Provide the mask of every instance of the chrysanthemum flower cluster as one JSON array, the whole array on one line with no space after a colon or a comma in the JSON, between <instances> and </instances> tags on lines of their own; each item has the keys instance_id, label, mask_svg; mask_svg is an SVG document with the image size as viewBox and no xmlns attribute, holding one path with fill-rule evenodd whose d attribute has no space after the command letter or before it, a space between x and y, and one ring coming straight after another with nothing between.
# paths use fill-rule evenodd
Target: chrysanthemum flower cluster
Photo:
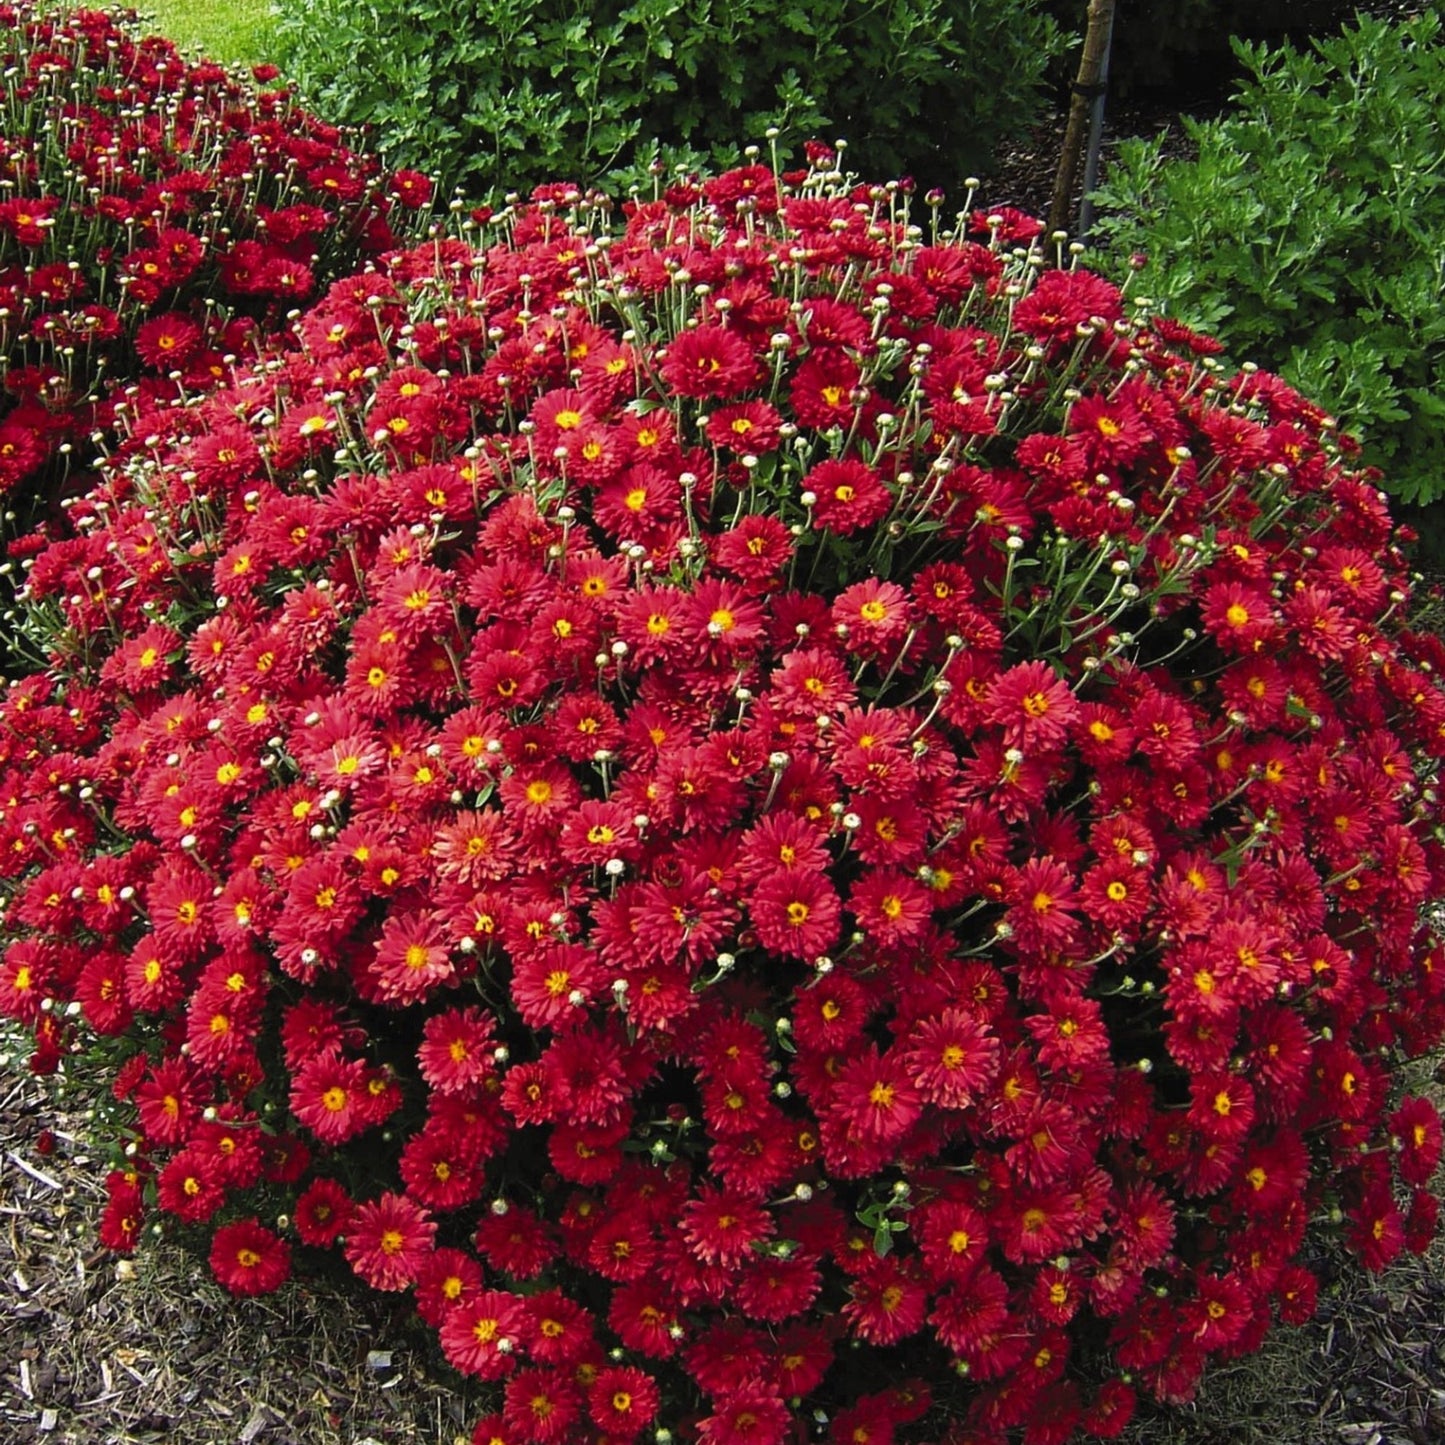
<instances>
[{"instance_id":1,"label":"chrysanthemum flower cluster","mask_svg":"<svg viewBox=\"0 0 1445 1445\"><path fill-rule=\"evenodd\" d=\"M0 288L0 494L11 494L61 456L87 452L91 432L111 428L115 406L138 405L116 389L138 382L143 395L212 386L233 357L253 353L252 329L276 323L362 259L398 244L391 223L427 201L431 186L419 175L384 173L375 159L347 148L341 133L302 111L286 89L264 91L213 63L188 63L166 39L144 38L114 12L7 3L0 12ZM275 79L274 67L256 72L261 85Z\"/></svg>"},{"instance_id":2,"label":"chrysanthemum flower cluster","mask_svg":"<svg viewBox=\"0 0 1445 1445\"><path fill-rule=\"evenodd\" d=\"M1055 1441L1120 1432L1136 1395L1185 1400L1208 1362L1252 1351L1271 1324L1312 1314L1311 1227L1335 1221L1371 1268L1432 1236L1440 1123L1428 1102L1391 1094L1396 1064L1433 1046L1445 1025L1445 955L1422 918L1445 872L1433 775L1445 748L1445 647L1403 626L1409 580L1379 491L1340 461L1327 417L1268 374L1224 375L1209 343L1039 249L1036 225L1013 213L914 218L905 187L854 187L820 151L801 175L751 165L622 210L561 186L333 286L279 350L197 403L141 415L104 481L70 510L74 533L32 559L24 602L47 665L10 688L1 709L0 855L9 895L0 1009L38 1031L37 1069L105 1055L131 1132L101 1229L123 1251L155 1220L206 1231L216 1277L239 1295L274 1289L311 1251L336 1250L377 1290L410 1291L456 1369L496 1384L479 1442L676 1441Z\"/></svg>"}]
</instances>

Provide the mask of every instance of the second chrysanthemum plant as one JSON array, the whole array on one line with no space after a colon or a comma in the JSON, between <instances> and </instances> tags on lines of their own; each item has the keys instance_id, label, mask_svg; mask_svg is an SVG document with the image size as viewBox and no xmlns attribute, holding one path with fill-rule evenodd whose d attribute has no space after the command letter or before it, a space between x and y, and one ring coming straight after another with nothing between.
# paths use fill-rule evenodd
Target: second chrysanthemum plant
<instances>
[{"instance_id":1,"label":"second chrysanthemum plant","mask_svg":"<svg viewBox=\"0 0 1445 1445\"><path fill-rule=\"evenodd\" d=\"M1086 269L1053 267L1025 217L973 212L949 228L904 188L853 186L819 149L794 176L754 164L622 209L559 186L336 285L272 352L193 405L140 408L105 477L27 568L23 604L38 667L3 699L0 854L9 899L0 1009L36 1029L42 1070L83 1052L109 1067L129 1149L110 1179L104 1239L128 1251L154 1220L207 1232L216 1276L237 1294L271 1290L311 1251L335 1249L376 1289L411 1290L456 1368L498 1384L479 1441L619 1441L657 1430L710 1445L776 1445L785 1439L1056 1442L1122 1430L1136 1394L1187 1399L1207 1362L1251 1351L1273 1321L1307 1319L1317 1291L1305 1244L1332 1219L1371 1268L1431 1238L1440 1123L1427 1102L1391 1099L1396 1065L1441 1037L1445 960L1420 915L1443 881L1433 774L1445 748L1445 649L1404 625L1410 583L1380 492L1342 459L1321 411L1265 373L1222 374L1208 340L1151 316Z\"/></svg>"}]
</instances>

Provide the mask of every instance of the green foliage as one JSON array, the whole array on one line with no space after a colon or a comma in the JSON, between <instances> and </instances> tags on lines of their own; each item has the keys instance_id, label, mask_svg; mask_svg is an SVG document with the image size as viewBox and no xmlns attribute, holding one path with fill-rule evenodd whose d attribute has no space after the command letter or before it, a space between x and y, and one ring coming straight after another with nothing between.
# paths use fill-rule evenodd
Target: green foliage
<instances>
[{"instance_id":1,"label":"green foliage","mask_svg":"<svg viewBox=\"0 0 1445 1445\"><path fill-rule=\"evenodd\" d=\"M1237 360L1257 360L1334 410L1346 430L1362 434L1365 461L1383 469L1386 487L1407 502L1427 502L1445 495L1445 177L1439 143L1440 96L1445 93L1445 50L1439 17L1427 14L1394 26L1362 16L1339 36L1314 42L1313 53L1236 44L1252 76L1231 114L1217 121L1186 125L1199 156L1192 164L1167 159L1162 141L1126 143L1097 199L1103 214L1098 226L1121 273L1131 251L1149 257L1135 286L1181 319L1217 334Z\"/></svg>"},{"instance_id":2,"label":"green foliage","mask_svg":"<svg viewBox=\"0 0 1445 1445\"><path fill-rule=\"evenodd\" d=\"M850 165L880 176L912 175L923 185L954 186L985 162L994 143L1028 123L1048 61L1063 51L1064 36L1033 0L834 0L806 4L793 0L604 0L586 7L564 0L295 0L278 20L283 58L313 104L337 120L370 124L390 162L425 169L476 196L562 180L616 187L646 180L649 164L731 164L741 145L780 125L791 139L847 137Z\"/></svg>"}]
</instances>

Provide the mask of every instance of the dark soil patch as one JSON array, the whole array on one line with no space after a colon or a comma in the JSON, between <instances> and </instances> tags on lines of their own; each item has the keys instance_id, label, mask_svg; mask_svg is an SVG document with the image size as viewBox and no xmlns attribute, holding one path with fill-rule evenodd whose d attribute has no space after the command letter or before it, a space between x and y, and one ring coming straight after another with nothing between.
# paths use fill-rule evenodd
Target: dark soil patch
<instances>
[{"instance_id":1,"label":"dark soil patch","mask_svg":"<svg viewBox=\"0 0 1445 1445\"><path fill-rule=\"evenodd\" d=\"M1105 97L1101 175L1106 174L1109 161L1123 138L1165 136L1165 156L1171 160L1190 160L1194 152L1181 123L1186 116L1202 121L1222 115L1247 75L1231 54L1222 51L1212 59L1172 78L1168 86L1153 87L1134 81L1125 91ZM986 206L1012 205L1037 216L1047 215L1063 143L1070 94L1065 87L1053 94L1049 110L1027 134L1000 147L996 160L984 176L979 199ZM1326 35L1341 28L1358 13L1389 21L1404 21L1436 8L1429 0L1362 0L1358 3L1318 0L1308 14L1308 29L1293 30L1280 38L1307 49L1310 35ZM1148 8L1119 0L1116 26L1148 24ZM1077 217L1082 191L1082 165L1072 213Z\"/></svg>"}]
</instances>

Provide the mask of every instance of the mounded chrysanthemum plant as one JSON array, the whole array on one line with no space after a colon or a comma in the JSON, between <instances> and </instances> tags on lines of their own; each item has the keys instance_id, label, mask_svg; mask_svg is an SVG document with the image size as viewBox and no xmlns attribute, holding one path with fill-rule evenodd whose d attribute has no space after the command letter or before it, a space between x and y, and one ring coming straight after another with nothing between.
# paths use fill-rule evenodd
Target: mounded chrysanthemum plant
<instances>
[{"instance_id":1,"label":"mounded chrysanthemum plant","mask_svg":"<svg viewBox=\"0 0 1445 1445\"><path fill-rule=\"evenodd\" d=\"M1333 1227L1372 1269L1431 1238L1440 1124L1429 1103L1397 1093L1398 1064L1436 1044L1445 1025L1445 955L1423 918L1445 875L1433 776L1445 748L1445 647L1408 629L1409 575L1377 486L1351 471L1325 415L1267 373L1225 374L1210 344L1039 243L1036 225L1011 212L944 217L897 186L854 186L818 147L800 174L754 164L620 209L560 185L335 285L280 347L186 406L140 405L105 474L27 567L21 605L37 666L3 700L4 1013L35 1029L37 1070L104 1070L121 1142L100 1233L124 1252L155 1224L204 1239L217 1278L238 1295L270 1290L329 1250L378 1290L410 1291L455 1369L495 1384L477 1442L1000 1442L1111 1438L1144 1396L1187 1400L1206 1366L1313 1312L1312 1242Z\"/></svg>"},{"instance_id":2,"label":"mounded chrysanthemum plant","mask_svg":"<svg viewBox=\"0 0 1445 1445\"><path fill-rule=\"evenodd\" d=\"M0 6L0 409L0 506L24 520L46 515L93 458L92 433L109 434L138 389L149 404L211 387L239 356L254 355L256 334L284 324L284 316L371 256L421 233L416 214L430 196L430 182L413 172L387 173L374 157L350 148L349 137L304 111L287 88L263 89L277 76L274 67L258 67L253 82L208 61L188 61L162 37L143 37L133 15L26 0Z\"/></svg>"}]
</instances>

